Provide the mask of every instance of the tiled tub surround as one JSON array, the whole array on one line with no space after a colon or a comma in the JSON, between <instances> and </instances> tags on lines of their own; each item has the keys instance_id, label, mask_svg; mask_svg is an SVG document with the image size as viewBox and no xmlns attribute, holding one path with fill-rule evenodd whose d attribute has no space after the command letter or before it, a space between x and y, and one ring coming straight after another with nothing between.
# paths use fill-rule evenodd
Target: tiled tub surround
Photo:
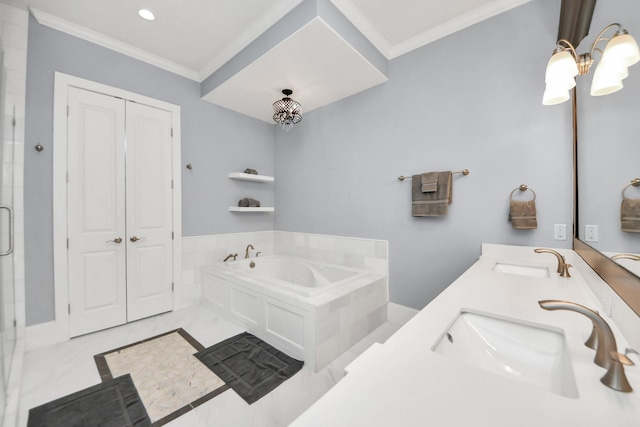
<instances>
[{"instance_id":1,"label":"tiled tub surround","mask_svg":"<svg viewBox=\"0 0 640 427\"><path fill-rule=\"evenodd\" d=\"M184 308L199 305L202 292L202 269L222 260L231 253L238 253L238 259L242 259L247 245L252 244L255 249L250 251L250 256L254 257L257 252L262 256L278 253L327 263L366 269L386 274L388 270L388 246L387 241L280 231L261 231L255 232L220 234L203 236L183 237L182 242L183 260L182 284L181 295L175 309Z\"/></svg>"},{"instance_id":2,"label":"tiled tub surround","mask_svg":"<svg viewBox=\"0 0 640 427\"><path fill-rule=\"evenodd\" d=\"M317 372L361 339L386 321L388 296L387 261L387 243L382 241L282 232L274 232L275 253L289 255L296 254L299 260L301 254L314 265L319 262L332 268L342 268L356 272L353 279L339 281L325 290L318 292L295 292L290 283L279 286L272 279L262 280L254 275L236 271L227 264L220 262L203 269L203 303L221 310L241 323L251 332L294 357L305 359L306 365ZM223 257L236 250L223 252Z\"/></svg>"}]
</instances>

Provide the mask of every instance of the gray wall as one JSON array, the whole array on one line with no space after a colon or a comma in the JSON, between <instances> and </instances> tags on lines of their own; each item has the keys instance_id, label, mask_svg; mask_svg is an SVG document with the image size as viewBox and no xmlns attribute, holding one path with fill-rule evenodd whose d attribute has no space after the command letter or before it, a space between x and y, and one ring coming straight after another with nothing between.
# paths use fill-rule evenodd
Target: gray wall
<instances>
[{"instance_id":1,"label":"gray wall","mask_svg":"<svg viewBox=\"0 0 640 427\"><path fill-rule=\"evenodd\" d=\"M571 248L571 241L553 241L553 224L567 224L570 235L572 219L571 103L550 107L541 105L546 64L555 45L560 2L534 1L397 58L389 64L389 82L305 115L302 122L290 134L277 133L276 170L279 182L276 194L276 229L389 240L391 301L421 309L479 257L482 242ZM412 218L410 207L410 181L400 182L395 177L433 170L458 170L469 168L470 176L454 176L453 202L446 218ZM507 221L509 193L524 182L537 192L538 230L514 231Z\"/></svg>"},{"instance_id":2,"label":"gray wall","mask_svg":"<svg viewBox=\"0 0 640 427\"><path fill-rule=\"evenodd\" d=\"M621 91L603 97L593 97L589 95L593 72L578 78L579 174L579 210L580 236L584 238L584 224L599 225L599 242L586 242L600 251L640 253L640 234L621 231L620 217L621 191L632 179L640 177L640 144L637 139L640 134L640 63L629 68L629 77L623 81L624 87ZM604 2L597 3L591 34L579 51L588 51L598 32L611 22L620 22L636 40L640 40L640 3L636 0L617 1L614 7ZM626 189L625 196L632 198L640 198L640 187ZM601 57L600 53L595 53L596 65ZM604 49L605 43L599 43L599 47ZM610 29L606 36L613 34Z\"/></svg>"},{"instance_id":3,"label":"gray wall","mask_svg":"<svg viewBox=\"0 0 640 427\"><path fill-rule=\"evenodd\" d=\"M477 259L483 242L538 246L571 247L571 241L553 241L553 224L565 224L572 229L572 199L571 104L548 107L541 106L545 67L555 43L560 2L534 1L390 61L389 82L310 113L290 133L200 101L200 84L31 22L29 38L27 116L27 147L42 143L46 151L25 150L25 193L27 264L27 313L28 325L53 319L53 280L51 245L51 141L53 70L57 70L181 105L183 129L183 164L193 162L193 172L183 171L183 216L184 236L274 229L389 240L391 301L417 308L423 307ZM395 177L433 170L458 170L470 168L471 175L454 177L454 201L446 218L413 218L410 214L410 181L400 182ZM251 217L228 214L227 207L246 186L226 179L227 171L243 169L249 163L264 173L277 175L275 194L264 194L264 198L274 197L278 215ZM537 192L538 230L514 231L507 221L509 192L524 182Z\"/></svg>"},{"instance_id":4,"label":"gray wall","mask_svg":"<svg viewBox=\"0 0 640 427\"><path fill-rule=\"evenodd\" d=\"M57 71L105 84L179 105L182 116L182 164L193 163L192 171L182 168L182 201L183 235L188 236L235 232L271 230L274 226L273 214L247 215L230 213L227 208L246 196L258 198L265 205L272 205L274 198L274 185L253 185L228 179L228 172L241 171L248 167L257 169L261 174L274 175L274 127L200 100L200 84L93 44L38 24L32 16L29 23L27 76L25 174L25 245L27 326L54 319L52 193L53 149L52 145L54 72ZM39 143L46 147L40 154L32 148Z\"/></svg>"}]
</instances>

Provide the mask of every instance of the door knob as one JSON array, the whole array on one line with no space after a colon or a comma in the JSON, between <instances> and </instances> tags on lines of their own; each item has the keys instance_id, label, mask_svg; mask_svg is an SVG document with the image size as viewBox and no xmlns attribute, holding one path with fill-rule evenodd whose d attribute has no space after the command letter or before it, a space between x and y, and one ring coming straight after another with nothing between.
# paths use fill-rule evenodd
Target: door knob
<instances>
[{"instance_id":1,"label":"door knob","mask_svg":"<svg viewBox=\"0 0 640 427\"><path fill-rule=\"evenodd\" d=\"M107 243L112 242L117 244L121 243L123 239L121 237L117 237L119 238L116 238L112 240L108 240Z\"/></svg>"},{"instance_id":2,"label":"door knob","mask_svg":"<svg viewBox=\"0 0 640 427\"><path fill-rule=\"evenodd\" d=\"M135 242L142 239L143 238L139 238L135 236L132 236L130 239L131 242Z\"/></svg>"}]
</instances>

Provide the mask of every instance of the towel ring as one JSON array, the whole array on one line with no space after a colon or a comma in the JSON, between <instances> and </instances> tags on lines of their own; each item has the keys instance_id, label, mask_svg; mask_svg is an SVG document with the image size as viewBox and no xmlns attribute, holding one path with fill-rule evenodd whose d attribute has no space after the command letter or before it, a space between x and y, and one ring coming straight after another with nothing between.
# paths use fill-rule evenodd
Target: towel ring
<instances>
[{"instance_id":1,"label":"towel ring","mask_svg":"<svg viewBox=\"0 0 640 427\"><path fill-rule=\"evenodd\" d=\"M633 178L630 183L625 186L622 191L622 196L624 199L625 195L624 194L627 188L631 186L635 186L636 187L640 186L640 178Z\"/></svg>"},{"instance_id":2,"label":"towel ring","mask_svg":"<svg viewBox=\"0 0 640 427\"><path fill-rule=\"evenodd\" d=\"M528 187L527 185L523 184L513 190L510 194L510 200L512 200L512 197L515 191L519 190L524 192L525 191L529 190L530 191L533 193L533 199L531 200L535 201L536 199L536 195L535 191Z\"/></svg>"}]
</instances>

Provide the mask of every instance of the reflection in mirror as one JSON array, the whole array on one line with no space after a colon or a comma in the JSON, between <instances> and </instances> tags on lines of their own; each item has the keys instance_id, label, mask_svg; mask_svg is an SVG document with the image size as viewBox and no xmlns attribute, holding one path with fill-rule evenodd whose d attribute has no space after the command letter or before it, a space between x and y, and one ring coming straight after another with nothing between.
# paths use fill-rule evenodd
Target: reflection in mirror
<instances>
[{"instance_id":1,"label":"reflection in mirror","mask_svg":"<svg viewBox=\"0 0 640 427\"><path fill-rule=\"evenodd\" d=\"M628 257L611 260L611 256L621 254L640 255L640 216L637 220L638 232L630 231L630 227L623 227L622 216L623 189L625 197L636 200L640 209L640 186L630 185L631 181L640 176L640 63L630 67L622 89L617 92L603 96L590 96L590 89L593 73L577 77L577 201L577 219L575 249L594 269L627 303L640 316L640 262ZM636 40L640 40L640 9L637 0L622 0L614 2L601 2L597 4L591 25L593 31L615 22L620 22ZM602 53L596 52L594 60L598 63Z\"/></svg>"}]
</instances>

